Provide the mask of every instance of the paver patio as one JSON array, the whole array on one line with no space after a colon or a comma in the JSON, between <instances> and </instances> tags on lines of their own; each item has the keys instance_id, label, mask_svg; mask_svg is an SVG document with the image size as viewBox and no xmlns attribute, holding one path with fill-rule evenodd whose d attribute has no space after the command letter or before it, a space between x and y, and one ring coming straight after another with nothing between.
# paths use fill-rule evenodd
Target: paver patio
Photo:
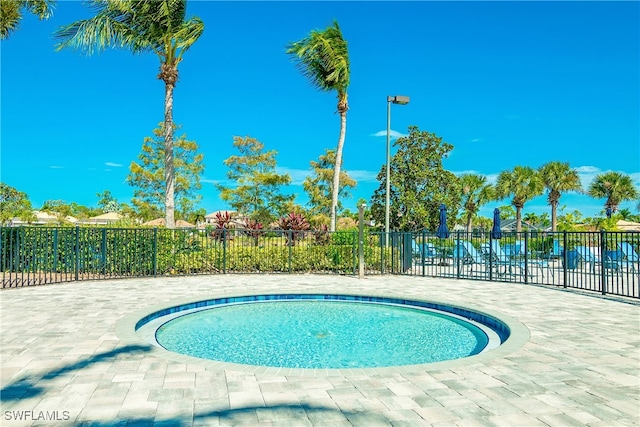
<instances>
[{"instance_id":1,"label":"paver patio","mask_svg":"<svg viewBox=\"0 0 640 427\"><path fill-rule=\"evenodd\" d=\"M184 426L252 425L259 426L389 426L584 426L638 426L640 420L640 301L625 302L543 287L502 283L393 276L357 278L327 275L219 275L81 282L0 291L1 365L1 424L9 426L36 425L151 425ZM173 357L122 330L126 320L143 308L187 300L210 299L218 296L289 292L370 294L441 301L498 314L522 323L527 328L507 347L461 361L444 362L407 369L340 370L302 374L294 370L245 368Z\"/></svg>"}]
</instances>

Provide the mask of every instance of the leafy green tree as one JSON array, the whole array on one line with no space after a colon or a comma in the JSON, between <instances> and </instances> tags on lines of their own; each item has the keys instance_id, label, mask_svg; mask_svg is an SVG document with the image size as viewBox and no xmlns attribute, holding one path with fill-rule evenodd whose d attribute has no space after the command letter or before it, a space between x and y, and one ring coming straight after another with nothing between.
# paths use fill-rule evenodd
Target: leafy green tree
<instances>
[{"instance_id":1,"label":"leafy green tree","mask_svg":"<svg viewBox=\"0 0 640 427\"><path fill-rule=\"evenodd\" d=\"M470 174L464 174L459 177L462 189L462 205L464 212L467 233L472 231L472 220L477 213L481 206L487 203L495 198L495 191L492 185L488 184L485 176Z\"/></svg>"},{"instance_id":2,"label":"leafy green tree","mask_svg":"<svg viewBox=\"0 0 640 427\"><path fill-rule=\"evenodd\" d=\"M13 218L18 218L24 221L30 221L34 219L33 208L26 193L20 191L4 183L0 182L0 224L5 224Z\"/></svg>"},{"instance_id":3,"label":"leafy green tree","mask_svg":"<svg viewBox=\"0 0 640 427\"><path fill-rule=\"evenodd\" d=\"M164 123L160 123L158 127L153 130L153 136L144 138L141 152L138 156L138 162L133 161L130 166L127 181L134 189L134 197L132 201L139 216L146 220L150 220L162 216L166 198L166 178L164 158L165 158ZM175 191L174 195L178 205L178 216L182 218L188 217L202 197L195 192L201 188L200 178L205 168L203 163L204 155L198 152L198 144L194 141L188 140L185 133L174 140L172 145L175 153L175 160L173 164L175 179ZM174 125L175 131L179 130L180 126Z\"/></svg>"},{"instance_id":4,"label":"leafy green tree","mask_svg":"<svg viewBox=\"0 0 640 427\"><path fill-rule=\"evenodd\" d=\"M264 152L264 144L254 138L235 136L233 146L239 151L240 155L232 155L223 162L230 169L227 173L228 179L234 182L234 186L217 185L222 200L226 201L236 210L263 224L269 224L283 215L293 210L293 195L281 195L281 186L290 184L291 180L289 174L276 174L276 150Z\"/></svg>"},{"instance_id":5,"label":"leafy green tree","mask_svg":"<svg viewBox=\"0 0 640 427\"><path fill-rule=\"evenodd\" d=\"M577 171L571 168L568 163L554 161L547 163L540 167L539 172L545 187L548 191L548 203L551 207L551 231L556 231L557 227L557 209L562 192L573 191L582 191L582 186Z\"/></svg>"},{"instance_id":6,"label":"leafy green tree","mask_svg":"<svg viewBox=\"0 0 640 427\"><path fill-rule=\"evenodd\" d=\"M53 0L0 0L0 40L6 39L17 29L22 18L22 14L24 10L35 15L41 20L50 18L53 14L53 10L55 3Z\"/></svg>"},{"instance_id":7,"label":"leafy green tree","mask_svg":"<svg viewBox=\"0 0 640 427\"><path fill-rule=\"evenodd\" d=\"M410 126L408 136L399 138L394 142L397 152L392 156L390 164L390 228L397 230L436 230L439 220L439 205L446 204L448 211L448 221L453 223L460 205L461 193L460 180L452 173L443 168L442 161L454 147L450 144L445 142L435 134L420 130L414 126ZM374 193L371 203L371 213L377 223L384 223L385 215L386 169L384 164L378 175L380 186Z\"/></svg>"},{"instance_id":8,"label":"leafy green tree","mask_svg":"<svg viewBox=\"0 0 640 427\"><path fill-rule=\"evenodd\" d=\"M579 225L583 222L583 218L582 213L575 209L572 213L562 214L558 217L558 231L580 231Z\"/></svg>"},{"instance_id":9,"label":"leafy green tree","mask_svg":"<svg viewBox=\"0 0 640 427\"><path fill-rule=\"evenodd\" d=\"M473 225L476 229L480 229L486 231L487 231L491 230L493 223L493 218L489 218L481 216L475 216L473 219Z\"/></svg>"},{"instance_id":10,"label":"leafy green tree","mask_svg":"<svg viewBox=\"0 0 640 427\"><path fill-rule=\"evenodd\" d=\"M303 183L303 188L309 198L309 216L321 215L330 216L331 210L332 179L335 162L335 150L325 150L325 154L321 155L317 161L310 161L312 171L311 175L307 177ZM346 171L341 170L339 198L350 197L349 190L356 187L356 181L350 177ZM342 211L342 204L338 200L338 210Z\"/></svg>"},{"instance_id":11,"label":"leafy green tree","mask_svg":"<svg viewBox=\"0 0 640 427\"><path fill-rule=\"evenodd\" d=\"M499 199L508 197L512 197L511 204L516 208L516 231L521 233L522 227L522 210L526 202L543 193L544 185L541 176L537 171L530 167L517 166L511 171L504 171L499 174L496 185L496 194Z\"/></svg>"},{"instance_id":12,"label":"leafy green tree","mask_svg":"<svg viewBox=\"0 0 640 427\"><path fill-rule=\"evenodd\" d=\"M527 213L523 215L523 220L527 223L533 226L540 228L544 228L548 227L551 223L549 219L549 214L545 213L539 215L534 213Z\"/></svg>"},{"instance_id":13,"label":"leafy green tree","mask_svg":"<svg viewBox=\"0 0 640 427\"><path fill-rule=\"evenodd\" d=\"M131 50L134 54L144 52L154 52L160 60L160 72L157 77L165 83L164 117L164 171L165 223L167 228L175 228L175 174L173 144L174 140L173 105L173 92L178 79L178 65L182 61L184 53L198 40L204 29L204 23L197 17L186 20L187 0L92 0L88 3L97 11L92 18L77 21L58 30L55 35L60 41L57 50L67 47L80 49L91 55L96 50L101 51L109 47L119 47Z\"/></svg>"},{"instance_id":14,"label":"leafy green tree","mask_svg":"<svg viewBox=\"0 0 640 427\"><path fill-rule=\"evenodd\" d=\"M499 208L500 214L501 219L505 220L508 219L515 219L516 217L516 212L514 208L510 205L505 205L497 207Z\"/></svg>"},{"instance_id":15,"label":"leafy green tree","mask_svg":"<svg viewBox=\"0 0 640 427\"><path fill-rule=\"evenodd\" d=\"M72 202L68 203L63 200L46 200L43 204L40 210L52 214L56 214L60 221L64 221L69 216L78 219L85 219L105 213L101 209L97 209L78 204L77 202Z\"/></svg>"},{"instance_id":16,"label":"leafy green tree","mask_svg":"<svg viewBox=\"0 0 640 427\"><path fill-rule=\"evenodd\" d=\"M311 84L323 91L336 91L338 100L337 109L340 116L340 132L336 152L336 159L334 163L333 182L331 194L330 223L330 231L336 231L336 212L339 198L342 160L343 150L346 133L346 114L348 109L347 92L350 81L350 65L347 44L336 20L332 25L323 30L313 30L307 37L288 45L286 53L294 57L299 69L307 77Z\"/></svg>"},{"instance_id":17,"label":"leafy green tree","mask_svg":"<svg viewBox=\"0 0 640 427\"><path fill-rule=\"evenodd\" d=\"M101 193L97 193L97 197L99 198L98 202L98 206L104 213L113 212L120 212L122 209L121 205L118 203L117 199L113 196L109 190L105 190Z\"/></svg>"},{"instance_id":18,"label":"leafy green tree","mask_svg":"<svg viewBox=\"0 0 640 427\"><path fill-rule=\"evenodd\" d=\"M606 198L605 209L610 208L612 212L616 212L620 203L626 200L634 200L640 196L638 189L634 185L630 176L622 173L614 172L608 172L596 176L589 187L588 194L595 198Z\"/></svg>"}]
</instances>

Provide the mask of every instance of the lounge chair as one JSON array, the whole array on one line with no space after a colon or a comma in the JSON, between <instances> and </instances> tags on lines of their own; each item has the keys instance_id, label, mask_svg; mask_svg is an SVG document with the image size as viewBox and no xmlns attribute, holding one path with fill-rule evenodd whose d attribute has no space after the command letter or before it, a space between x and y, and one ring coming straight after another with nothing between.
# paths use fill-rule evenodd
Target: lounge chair
<instances>
[{"instance_id":1,"label":"lounge chair","mask_svg":"<svg viewBox=\"0 0 640 427\"><path fill-rule=\"evenodd\" d=\"M502 273L498 270L499 274L503 275L507 274L507 270L511 275L513 266L522 267L521 263L514 258L501 248L498 240L491 240L491 248L489 243L484 243L481 247L481 249L486 258L490 260L490 264L499 267L505 267Z\"/></svg>"},{"instance_id":2,"label":"lounge chair","mask_svg":"<svg viewBox=\"0 0 640 427\"><path fill-rule=\"evenodd\" d=\"M525 251L525 245L523 241L517 241L514 245L510 245L512 250L512 254L502 251L497 240L492 241L493 248L491 261L499 265L507 266L510 274L512 271L512 267L518 267L522 269L527 268L527 272L530 276L534 274L530 267L535 266L539 268L542 276L544 279L544 270L549 268L549 264L548 261L541 259L534 259L529 251ZM488 248L489 244L485 244L482 248L486 251ZM549 269L550 274L553 276L553 270ZM525 258L521 257L527 254Z\"/></svg>"},{"instance_id":3,"label":"lounge chair","mask_svg":"<svg viewBox=\"0 0 640 427\"><path fill-rule=\"evenodd\" d=\"M625 266L629 268L633 272L638 271L638 267L640 264L640 257L631 244L627 242L619 242L618 245L619 250L622 255L621 263Z\"/></svg>"},{"instance_id":4,"label":"lounge chair","mask_svg":"<svg viewBox=\"0 0 640 427\"><path fill-rule=\"evenodd\" d=\"M552 249L549 257L552 259L562 258L564 255L564 248L560 246L560 241L556 239L554 239Z\"/></svg>"},{"instance_id":5,"label":"lounge chair","mask_svg":"<svg viewBox=\"0 0 640 427\"><path fill-rule=\"evenodd\" d=\"M429 242L420 245L422 257L426 262L427 260L432 264L437 261L441 257L434 244Z\"/></svg>"},{"instance_id":6,"label":"lounge chair","mask_svg":"<svg viewBox=\"0 0 640 427\"><path fill-rule=\"evenodd\" d=\"M593 248L585 246L576 246L575 249L578 255L578 262L580 262L584 265L586 264L590 264L590 270L595 271L596 264L601 264L600 258L593 250Z\"/></svg>"},{"instance_id":7,"label":"lounge chair","mask_svg":"<svg viewBox=\"0 0 640 427\"><path fill-rule=\"evenodd\" d=\"M453 256L454 264L459 260L462 264L470 266L470 272L472 272L474 265L479 265L487 267L488 263L487 260L470 242L462 240L457 240L453 248Z\"/></svg>"},{"instance_id":8,"label":"lounge chair","mask_svg":"<svg viewBox=\"0 0 640 427\"><path fill-rule=\"evenodd\" d=\"M412 250L413 258L416 262L420 263L425 262L432 264L439 259L440 255L437 251L434 244L429 242L419 244L413 240L412 243Z\"/></svg>"}]
</instances>

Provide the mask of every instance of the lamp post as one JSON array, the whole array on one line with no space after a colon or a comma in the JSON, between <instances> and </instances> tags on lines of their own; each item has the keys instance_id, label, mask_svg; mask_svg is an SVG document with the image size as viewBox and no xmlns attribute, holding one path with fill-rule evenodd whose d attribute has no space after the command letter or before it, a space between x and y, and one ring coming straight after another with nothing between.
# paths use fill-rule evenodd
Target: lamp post
<instances>
[{"instance_id":1,"label":"lamp post","mask_svg":"<svg viewBox=\"0 0 640 427\"><path fill-rule=\"evenodd\" d=\"M391 103L405 105L409 103L410 98L407 96L387 96L387 122L386 145L386 185L385 208L385 240L387 247L388 245L390 218L390 125Z\"/></svg>"}]
</instances>

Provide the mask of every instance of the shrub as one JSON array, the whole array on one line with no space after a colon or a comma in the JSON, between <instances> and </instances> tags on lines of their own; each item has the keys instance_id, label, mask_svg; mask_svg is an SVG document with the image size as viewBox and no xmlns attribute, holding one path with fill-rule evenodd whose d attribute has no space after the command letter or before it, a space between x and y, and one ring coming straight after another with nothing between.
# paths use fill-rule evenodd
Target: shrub
<instances>
[{"instance_id":1,"label":"shrub","mask_svg":"<svg viewBox=\"0 0 640 427\"><path fill-rule=\"evenodd\" d=\"M287 231L286 235L287 245L290 246L295 245L297 240L304 237L304 231L309 230L310 225L303 214L291 212L287 215L280 218L278 222L278 225L281 230Z\"/></svg>"}]
</instances>

